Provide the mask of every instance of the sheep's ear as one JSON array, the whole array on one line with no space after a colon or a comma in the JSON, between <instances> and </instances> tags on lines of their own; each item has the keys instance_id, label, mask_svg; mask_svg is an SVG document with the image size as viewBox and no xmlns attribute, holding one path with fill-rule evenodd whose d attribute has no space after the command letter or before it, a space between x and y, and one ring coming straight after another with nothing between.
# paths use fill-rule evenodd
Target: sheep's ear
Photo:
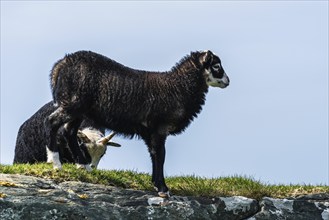
<instances>
[{"instance_id":1,"label":"sheep's ear","mask_svg":"<svg viewBox=\"0 0 329 220\"><path fill-rule=\"evenodd\" d=\"M121 145L117 143L113 142L109 142L108 141L107 146L117 147L121 147Z\"/></svg>"},{"instance_id":2,"label":"sheep's ear","mask_svg":"<svg viewBox=\"0 0 329 220\"><path fill-rule=\"evenodd\" d=\"M77 136L80 141L84 143L90 143L91 141L82 131L78 130Z\"/></svg>"},{"instance_id":3,"label":"sheep's ear","mask_svg":"<svg viewBox=\"0 0 329 220\"><path fill-rule=\"evenodd\" d=\"M204 51L200 52L199 59L200 64L204 67L207 68L209 68L211 65L213 58L213 53L211 51L207 50L208 51Z\"/></svg>"},{"instance_id":4,"label":"sheep's ear","mask_svg":"<svg viewBox=\"0 0 329 220\"><path fill-rule=\"evenodd\" d=\"M98 145L99 144L105 145L104 146L108 144L108 143L113 137L113 136L117 133L113 132L107 136L104 137L97 141Z\"/></svg>"}]
</instances>

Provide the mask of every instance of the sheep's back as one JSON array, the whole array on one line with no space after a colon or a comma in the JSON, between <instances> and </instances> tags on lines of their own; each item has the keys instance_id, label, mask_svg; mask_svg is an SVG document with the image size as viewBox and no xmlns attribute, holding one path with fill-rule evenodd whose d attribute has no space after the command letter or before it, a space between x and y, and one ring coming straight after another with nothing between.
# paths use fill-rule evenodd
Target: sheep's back
<instances>
[{"instance_id":1,"label":"sheep's back","mask_svg":"<svg viewBox=\"0 0 329 220\"><path fill-rule=\"evenodd\" d=\"M46 161L47 159L45 146L47 145L47 140L46 131L44 125L44 119L52 113L55 109L52 102L46 104L20 126L17 137L16 142L15 150L14 163L32 163L40 161Z\"/></svg>"}]
</instances>

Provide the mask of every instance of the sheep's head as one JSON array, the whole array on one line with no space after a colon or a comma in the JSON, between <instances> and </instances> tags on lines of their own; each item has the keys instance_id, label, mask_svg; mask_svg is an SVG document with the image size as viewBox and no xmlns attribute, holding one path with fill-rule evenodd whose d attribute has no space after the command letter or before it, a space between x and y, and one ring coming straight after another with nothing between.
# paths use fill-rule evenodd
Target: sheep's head
<instances>
[{"instance_id":1,"label":"sheep's head","mask_svg":"<svg viewBox=\"0 0 329 220\"><path fill-rule=\"evenodd\" d=\"M110 141L115 134L116 133L111 133L111 134L105 137L97 130L87 128L80 131L79 129L77 136L79 140L79 142L84 144L86 147L91 158L91 167L96 169L98 165L100 160L106 152L107 148L107 146L111 146L120 147L121 145Z\"/></svg>"},{"instance_id":2,"label":"sheep's head","mask_svg":"<svg viewBox=\"0 0 329 220\"><path fill-rule=\"evenodd\" d=\"M228 86L230 82L229 78L226 74L221 64L221 61L219 57L210 51L208 50L209 51L205 51L199 52L199 61L202 66L204 70L204 74L206 78L206 81L209 86L224 88Z\"/></svg>"}]
</instances>

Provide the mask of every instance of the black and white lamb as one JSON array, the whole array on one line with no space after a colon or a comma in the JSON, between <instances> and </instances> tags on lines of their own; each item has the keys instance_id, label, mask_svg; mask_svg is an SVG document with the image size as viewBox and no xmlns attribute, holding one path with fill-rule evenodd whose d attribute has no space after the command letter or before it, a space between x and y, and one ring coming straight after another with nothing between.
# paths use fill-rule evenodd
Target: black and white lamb
<instances>
[{"instance_id":1,"label":"black and white lamb","mask_svg":"<svg viewBox=\"0 0 329 220\"><path fill-rule=\"evenodd\" d=\"M185 57L168 72L151 72L132 69L102 55L88 51L80 51L65 56L54 65L50 75L52 92L54 101L58 107L46 120L51 139L49 147L51 154L55 160L59 148L55 137L58 129L66 123L70 123L70 146L77 148L76 134L82 118L86 117L107 128L125 136L132 136L136 135L144 140L149 150L152 162L152 181L160 196L165 196L169 194L164 178L163 167L165 160L165 142L168 135L174 135L183 132L202 109L209 86L224 88L229 85L229 79L222 66L220 58L210 51L196 51ZM86 164L82 156L77 155L76 159L78 164ZM55 167L61 167L60 161L53 161Z\"/></svg>"},{"instance_id":2,"label":"black and white lamb","mask_svg":"<svg viewBox=\"0 0 329 220\"><path fill-rule=\"evenodd\" d=\"M49 102L42 107L32 116L21 125L18 132L15 149L14 163L25 163L48 162L52 162L53 158L47 158L47 152L46 147L49 143L50 139L47 135L44 124L44 120L57 108L53 104L53 102ZM79 142L79 146L78 150L86 157L86 159L91 166L97 168L99 161L105 153L108 145L114 146L118 146L118 144L108 141L113 137L114 133L104 138L105 128L97 125L89 119L84 119L77 134L77 141ZM57 136L57 142L62 146L59 150L59 158L61 162L75 163L75 158L72 154L71 150L68 146L65 136L65 129L63 126L60 130L60 135ZM85 166L86 169L90 170L90 166Z\"/></svg>"}]
</instances>

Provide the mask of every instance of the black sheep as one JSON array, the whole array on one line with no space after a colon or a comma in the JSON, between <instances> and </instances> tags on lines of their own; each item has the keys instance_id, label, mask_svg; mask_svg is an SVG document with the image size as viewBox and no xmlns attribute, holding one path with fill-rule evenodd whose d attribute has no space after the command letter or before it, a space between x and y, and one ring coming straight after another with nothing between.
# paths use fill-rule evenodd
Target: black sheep
<instances>
[{"instance_id":1,"label":"black sheep","mask_svg":"<svg viewBox=\"0 0 329 220\"><path fill-rule=\"evenodd\" d=\"M65 123L69 123L70 136L69 141L71 146L78 147L75 137L82 118L86 117L105 127L123 135L132 137L136 135L144 140L149 150L152 161L152 181L157 189L160 196L166 196L168 192L163 173L163 167L165 159L165 141L169 134L175 135L183 132L202 109L209 86L224 88L229 85L229 79L221 64L220 58L210 51L203 51L193 52L178 63L168 72L152 72L132 69L94 52L86 51L80 51L75 53L67 55L55 64L50 75L52 92L54 101L58 107L48 118L47 122L51 139L49 148L55 157L58 151L55 136L59 127ZM81 154L76 156L77 163L85 164L84 158ZM53 165L56 167L58 162Z\"/></svg>"},{"instance_id":2,"label":"black sheep","mask_svg":"<svg viewBox=\"0 0 329 220\"><path fill-rule=\"evenodd\" d=\"M53 104L53 102L48 102L20 126L17 136L15 150L14 163L28 163L47 162L47 152L46 147L49 143L50 138L47 136L44 121L56 108ZM86 159L93 167L97 168L99 161L106 151L106 144L114 145L114 142L107 143L111 137L104 137L105 129L102 127L96 125L91 120L85 119L80 126L81 132L80 129L77 135L79 146L79 150L85 155ZM63 126L60 130L60 135L57 136L57 141L61 146L59 150L59 158L62 162L75 163L75 158L72 154L71 150L67 144L65 136L65 129ZM49 158L48 162L52 162L52 158ZM89 166L85 166L86 169L89 169Z\"/></svg>"}]
</instances>

